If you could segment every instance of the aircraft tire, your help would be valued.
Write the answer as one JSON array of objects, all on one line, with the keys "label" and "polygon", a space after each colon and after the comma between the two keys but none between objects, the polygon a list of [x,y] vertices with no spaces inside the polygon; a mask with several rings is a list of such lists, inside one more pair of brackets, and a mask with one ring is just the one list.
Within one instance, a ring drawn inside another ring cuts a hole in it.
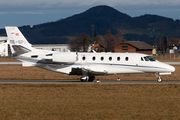
[{"label": "aircraft tire", "polygon": [[95,78],[95,76],[89,76],[89,78],[88,82],[93,82],[93,81]]},{"label": "aircraft tire", "polygon": [[81,80],[80,78],[81,82],[86,82],[86,80],[81,78]]},{"label": "aircraft tire", "polygon": [[161,83],[163,81],[161,80],[163,79],[159,78],[158,77],[157,82]]},{"label": "aircraft tire", "polygon": [[88,76],[86,79],[81,79],[83,78],[80,79],[82,83],[83,82],[88,82],[89,80]]}]

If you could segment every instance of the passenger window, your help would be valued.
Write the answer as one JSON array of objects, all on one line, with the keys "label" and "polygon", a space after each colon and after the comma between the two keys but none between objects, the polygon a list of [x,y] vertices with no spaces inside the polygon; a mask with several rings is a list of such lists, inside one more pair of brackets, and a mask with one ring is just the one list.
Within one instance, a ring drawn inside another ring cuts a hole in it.
[{"label": "passenger window", "polygon": [[94,62],[96,58],[94,57],[92,59]]},{"label": "passenger window", "polygon": [[113,60],[112,59],[112,57],[109,57],[109,61]]},{"label": "passenger window", "polygon": [[124,59],[127,61],[130,59],[127,57]]},{"label": "passenger window", "polygon": [[83,62],[86,58],[87,57],[82,57]]},{"label": "passenger window", "polygon": [[104,59],[104,57],[101,57],[101,61],[105,60]]},{"label": "passenger window", "polygon": [[145,61],[144,60],[141,56],[141,61]]},{"label": "passenger window", "polygon": [[117,61],[120,61],[120,57],[117,57]]}]

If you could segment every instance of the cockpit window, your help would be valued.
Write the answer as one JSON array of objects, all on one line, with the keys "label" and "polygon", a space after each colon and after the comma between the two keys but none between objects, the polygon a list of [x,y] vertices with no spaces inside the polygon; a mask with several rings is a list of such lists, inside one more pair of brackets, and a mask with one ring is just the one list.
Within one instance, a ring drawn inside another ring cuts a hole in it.
[{"label": "cockpit window", "polygon": [[150,56],[145,56],[151,61],[157,61],[155,59]]},{"label": "cockpit window", "polygon": [[52,56],[52,54],[48,54],[45,56]]},{"label": "cockpit window", "polygon": [[[145,56],[144,59],[146,61],[157,61],[155,59],[150,56]],[[142,57],[141,60],[143,59]]]},{"label": "cockpit window", "polygon": [[145,62],[146,61],[148,61],[150,60],[146,57],[144,57]]}]

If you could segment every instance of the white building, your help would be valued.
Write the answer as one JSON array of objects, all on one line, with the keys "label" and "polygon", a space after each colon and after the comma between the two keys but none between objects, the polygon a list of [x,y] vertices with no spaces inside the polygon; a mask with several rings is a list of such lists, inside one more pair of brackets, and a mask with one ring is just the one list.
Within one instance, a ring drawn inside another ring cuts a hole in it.
[{"label": "white building", "polygon": [[7,42],[7,37],[0,37],[0,56],[8,56],[8,55],[12,53],[8,50],[10,50],[10,47]]},{"label": "white building", "polygon": [[48,50],[55,51],[64,52],[68,52],[69,51],[68,46],[68,44],[34,44],[33,47],[37,49]]}]

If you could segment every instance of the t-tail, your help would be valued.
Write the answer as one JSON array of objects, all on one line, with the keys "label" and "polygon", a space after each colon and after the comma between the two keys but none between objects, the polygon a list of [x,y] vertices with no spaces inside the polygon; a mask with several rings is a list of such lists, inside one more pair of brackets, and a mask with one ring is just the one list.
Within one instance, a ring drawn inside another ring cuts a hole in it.
[{"label": "t-tail", "polygon": [[30,52],[34,49],[30,43],[28,42],[24,36],[17,27],[5,27],[8,39],[11,49],[11,50],[13,54],[13,56],[17,56],[25,53]]}]

